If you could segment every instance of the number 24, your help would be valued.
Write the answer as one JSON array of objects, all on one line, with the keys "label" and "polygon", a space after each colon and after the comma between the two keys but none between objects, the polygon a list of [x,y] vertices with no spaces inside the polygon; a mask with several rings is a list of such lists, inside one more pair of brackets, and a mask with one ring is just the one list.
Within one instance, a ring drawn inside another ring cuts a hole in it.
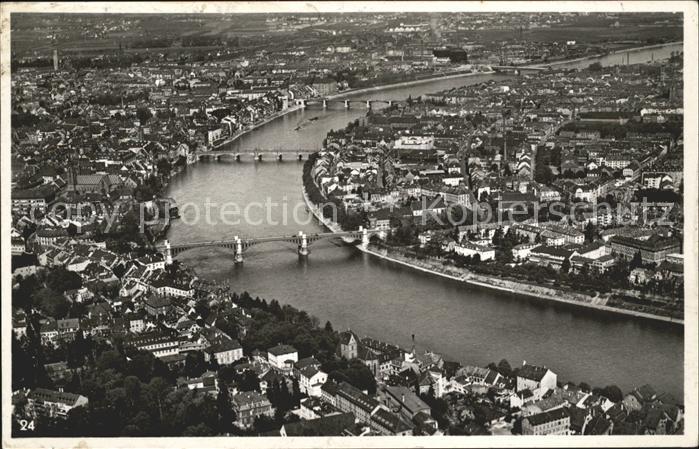
[{"label": "number 24", "polygon": [[28,421],[24,419],[20,420],[19,419],[20,430],[23,431],[31,430],[35,430],[35,425],[34,420]]}]

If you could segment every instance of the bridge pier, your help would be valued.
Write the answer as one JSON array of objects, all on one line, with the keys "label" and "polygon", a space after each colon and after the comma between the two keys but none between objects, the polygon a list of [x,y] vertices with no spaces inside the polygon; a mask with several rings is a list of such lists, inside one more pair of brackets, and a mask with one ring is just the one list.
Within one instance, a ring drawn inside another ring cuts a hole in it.
[{"label": "bridge pier", "polygon": [[365,227],[360,226],[360,230],[362,234],[362,243],[361,243],[363,247],[367,247],[369,244],[369,235],[367,229],[363,228]]},{"label": "bridge pier", "polygon": [[388,106],[391,107],[392,107],[393,103],[393,101],[391,100],[388,101]]},{"label": "bridge pier", "polygon": [[344,105],[345,109],[350,109],[350,101],[348,100],[344,100]]},{"label": "bridge pier", "polygon": [[298,154],[298,160],[301,161],[303,160],[303,154]]},{"label": "bridge pier", "polygon": [[326,99],[323,99],[322,103],[323,109],[327,109],[328,105],[328,103]]},{"label": "bridge pier", "polygon": [[241,157],[240,153],[237,153],[235,156],[236,161],[239,162],[241,161]]},{"label": "bridge pier", "polygon": [[237,265],[243,263],[242,244],[242,242],[236,235],[235,240],[235,256],[234,261]]},{"label": "bridge pier", "polygon": [[307,238],[306,234],[301,231],[299,231],[299,235],[301,238],[301,243],[298,250],[299,256],[304,256],[302,257],[308,256],[309,252],[308,247]]},{"label": "bridge pier", "polygon": [[366,103],[367,110],[368,108],[370,111],[371,107],[371,103],[372,104],[370,100],[367,100]]},{"label": "bridge pier", "polygon": [[282,153],[278,153],[278,160],[281,162],[283,159],[283,157]]},{"label": "bridge pier", "polygon": [[173,263],[171,247],[169,240],[165,240],[165,261],[166,265],[170,265]]}]

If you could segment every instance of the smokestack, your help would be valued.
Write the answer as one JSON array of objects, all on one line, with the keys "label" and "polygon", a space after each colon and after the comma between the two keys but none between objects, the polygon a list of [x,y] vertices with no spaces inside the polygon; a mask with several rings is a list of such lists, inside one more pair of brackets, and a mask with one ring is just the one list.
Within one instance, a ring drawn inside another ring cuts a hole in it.
[{"label": "smokestack", "polygon": [[57,49],[54,48],[53,51],[53,67],[54,71],[58,71],[58,53]]}]

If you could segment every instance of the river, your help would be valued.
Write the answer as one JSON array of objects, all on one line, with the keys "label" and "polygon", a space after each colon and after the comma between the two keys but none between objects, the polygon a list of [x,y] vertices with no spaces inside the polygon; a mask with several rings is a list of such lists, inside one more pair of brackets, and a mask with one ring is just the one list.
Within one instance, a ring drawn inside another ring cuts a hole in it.
[{"label": "river", "polygon": [[[322,241],[313,245],[308,259],[300,260],[292,244],[268,243],[249,248],[243,265],[235,266],[228,250],[207,249],[191,250],[178,257],[202,276],[229,282],[234,290],[290,304],[317,316],[321,321],[330,320],[336,329],[351,329],[362,335],[368,335],[407,347],[411,345],[411,334],[415,334],[417,349],[431,349],[466,364],[482,365],[505,358],[514,366],[523,362],[549,366],[563,381],[586,382],[594,386],[616,384],[626,391],[646,383],[681,398],[683,393],[683,331],[681,327],[647,321],[492,291],[421,273],[373,257],[334,241]],[[301,175],[302,164],[296,161],[230,162],[199,162],[172,180],[168,194],[180,203],[182,219],[174,222],[167,237],[174,243],[231,238],[235,236],[265,236],[320,231],[321,227],[310,218],[303,205]],[[328,130],[340,128],[366,113],[364,108],[346,110],[337,104],[337,109],[309,109],[288,114],[230,144],[234,149],[271,148],[319,148]],[[479,75],[384,90],[359,96],[394,100],[506,76],[500,75]],[[216,203],[232,202],[242,208],[251,203],[269,199],[276,203],[269,216],[260,208],[251,209],[248,223],[222,224]],[[679,47],[631,52],[631,63],[666,57]],[[604,65],[620,63],[620,54],[599,59]],[[206,200],[212,204],[211,221],[203,220]],[[571,63],[584,68],[593,61]],[[194,206],[198,206],[201,219],[197,220]],[[294,221],[294,209],[301,222]]]}]

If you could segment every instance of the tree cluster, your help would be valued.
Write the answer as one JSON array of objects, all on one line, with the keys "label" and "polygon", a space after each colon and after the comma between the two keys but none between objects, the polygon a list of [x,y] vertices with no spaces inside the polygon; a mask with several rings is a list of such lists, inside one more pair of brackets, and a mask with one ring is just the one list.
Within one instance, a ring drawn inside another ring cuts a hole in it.
[{"label": "tree cluster", "polygon": [[327,373],[329,378],[337,382],[347,382],[362,390],[366,390],[370,396],[376,394],[376,381],[373,375],[366,365],[359,360],[334,359],[327,362],[322,365],[322,370]]}]

